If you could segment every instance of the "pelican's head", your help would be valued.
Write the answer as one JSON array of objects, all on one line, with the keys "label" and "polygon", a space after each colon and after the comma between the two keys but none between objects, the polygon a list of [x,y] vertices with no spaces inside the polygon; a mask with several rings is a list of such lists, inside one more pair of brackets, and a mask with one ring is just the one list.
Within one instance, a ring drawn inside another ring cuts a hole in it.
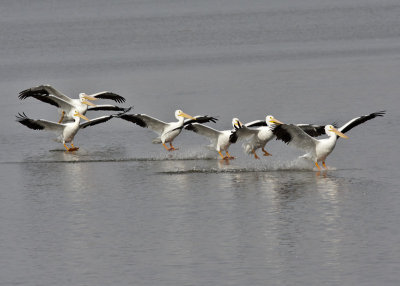
[{"label": "pelican's head", "polygon": [[233,118],[232,120],[232,124],[235,129],[239,129],[242,128],[242,124],[243,125],[238,118]]},{"label": "pelican's head", "polygon": [[182,117],[194,120],[195,120],[197,119],[185,113],[181,110],[176,110],[175,112],[175,116],[179,121],[181,117],[182,119]]},{"label": "pelican's head", "polygon": [[85,116],[78,112],[78,110],[74,110],[74,116],[79,117],[87,121],[90,121],[90,119],[89,119]]},{"label": "pelican's head", "polygon": [[273,118],[275,117],[271,115],[267,115],[266,118],[266,122],[268,126],[273,126],[277,124],[282,124],[284,123],[280,121],[275,118]]},{"label": "pelican's head", "polygon": [[80,101],[83,105],[84,104],[92,106],[96,106],[96,105],[88,101],[89,100],[97,100],[97,98],[90,96],[84,93],[80,93],[79,96]]},{"label": "pelican's head", "polygon": [[325,128],[325,132],[329,137],[337,135],[343,138],[347,139],[350,138],[338,130],[332,125],[326,125]]}]

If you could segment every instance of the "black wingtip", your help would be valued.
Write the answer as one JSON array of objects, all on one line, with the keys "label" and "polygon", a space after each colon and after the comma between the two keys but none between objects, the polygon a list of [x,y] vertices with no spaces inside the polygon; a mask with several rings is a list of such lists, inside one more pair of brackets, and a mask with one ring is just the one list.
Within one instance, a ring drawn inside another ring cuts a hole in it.
[{"label": "black wingtip", "polygon": [[134,114],[126,114],[124,113],[117,117],[123,119],[127,121],[129,121],[140,126],[141,127],[146,128],[148,127],[146,122],[140,118],[141,117]]},{"label": "black wingtip", "polygon": [[100,99],[107,99],[112,100],[118,103],[124,103],[126,101],[124,97],[120,96],[120,95],[113,92],[107,91],[103,92],[101,94],[94,96]]},{"label": "black wingtip", "polygon": [[18,113],[18,115],[16,115],[17,121],[20,121],[28,118],[26,114],[23,112],[22,113]]},{"label": "black wingtip", "polygon": [[218,122],[218,118],[211,116],[209,117],[209,121],[210,121],[214,123],[216,123],[217,120]]},{"label": "black wingtip", "polygon": [[22,113],[17,113],[19,114],[15,117],[17,118],[16,121],[26,126],[31,129],[36,130],[43,130],[44,128],[43,126],[39,124],[34,120],[31,119],[27,117],[27,116],[24,112]]},{"label": "black wingtip", "polygon": [[20,92],[19,93],[18,98],[21,100],[25,99],[30,96],[31,89],[26,89]]},{"label": "black wingtip", "polygon": [[292,139],[290,133],[285,130],[285,124],[279,124],[281,125],[276,125],[272,130],[273,134],[276,136],[276,140],[280,140],[287,144],[289,144]]},{"label": "black wingtip", "polygon": [[29,97],[40,96],[47,96],[49,95],[48,91],[44,88],[41,88],[41,86],[37,86],[39,87],[26,89],[20,92],[19,93],[18,98],[21,100],[25,99]]},{"label": "black wingtip", "polygon": [[129,106],[131,107],[126,108],[121,112],[117,114],[114,115],[114,117],[122,118],[120,117],[122,116],[128,112],[133,108],[133,106]]},{"label": "black wingtip", "polygon": [[184,129],[192,131],[197,132],[197,129],[192,125],[194,124],[189,124],[185,126]]},{"label": "black wingtip", "polygon": [[377,116],[384,116],[386,114],[386,110],[381,110],[383,111],[380,111],[372,113],[372,115]]}]

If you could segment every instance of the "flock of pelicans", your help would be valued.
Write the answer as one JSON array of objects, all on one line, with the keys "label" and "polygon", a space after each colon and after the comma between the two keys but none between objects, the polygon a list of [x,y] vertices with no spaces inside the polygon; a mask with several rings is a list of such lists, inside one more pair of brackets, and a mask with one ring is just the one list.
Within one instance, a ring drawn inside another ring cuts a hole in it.
[{"label": "flock of pelicans", "polygon": [[[28,118],[23,112],[16,117],[18,122],[34,130],[45,130],[55,132],[58,136],[56,140],[62,142],[67,151],[75,151],[80,148],[74,146],[73,141],[75,135],[81,129],[102,123],[114,118],[118,118],[132,122],[142,127],[151,129],[159,135],[151,142],[161,144],[169,151],[177,150],[172,144],[174,138],[178,136],[183,129],[190,130],[209,138],[212,144],[207,147],[218,152],[222,159],[226,160],[235,158],[228,153],[229,146],[239,140],[246,141],[243,145],[245,153],[252,154],[255,159],[259,159],[256,150],[261,149],[264,156],[271,156],[263,147],[273,138],[294,146],[306,152],[302,157],[313,161],[318,169],[321,169],[318,162],[322,162],[323,167],[327,168],[325,162],[326,158],[333,150],[339,137],[348,138],[344,133],[361,124],[378,116],[384,116],[385,110],[354,118],[339,128],[334,125],[294,124],[285,124],[270,115],[266,116],[265,120],[258,120],[243,124],[235,117],[232,121],[233,129],[219,131],[203,124],[205,123],[216,122],[217,118],[209,116],[191,116],[180,110],[175,110],[175,116],[178,121],[167,123],[145,114],[128,114],[132,107],[125,108],[114,105],[97,105],[91,102],[100,99],[108,99],[120,103],[126,102],[124,97],[111,92],[105,91],[90,95],[79,93],[79,99],[72,99],[49,85],[41,85],[19,92],[20,100],[32,97],[57,107],[61,110],[61,117],[58,122],[54,122],[41,119],[36,120]],[[84,115],[88,111],[99,111],[97,110],[118,111],[119,113],[95,118],[90,120]],[[329,138],[319,139],[313,138],[326,134]],[[80,119],[87,120],[81,124]],[[65,144],[70,142],[70,148]],[[169,142],[169,147],[165,144]]]}]

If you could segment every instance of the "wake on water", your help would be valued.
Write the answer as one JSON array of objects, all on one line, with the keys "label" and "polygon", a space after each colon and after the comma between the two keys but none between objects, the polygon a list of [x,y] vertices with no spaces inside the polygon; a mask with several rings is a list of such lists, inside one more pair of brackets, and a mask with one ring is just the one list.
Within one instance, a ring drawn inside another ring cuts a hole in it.
[{"label": "wake on water", "polygon": [[[266,172],[289,171],[302,172],[306,172],[315,171],[315,168],[312,162],[308,162],[308,161],[301,158],[296,159],[291,161],[270,161],[272,160],[265,161],[255,160],[243,162],[236,161],[216,160],[218,162],[216,166],[195,166],[191,168],[187,169],[176,170],[170,171],[162,171],[157,173],[166,174],[178,174],[201,173],[237,173]],[[330,168],[327,170],[337,170],[334,168]]]},{"label": "wake on water", "polygon": [[[316,169],[312,162],[301,157],[288,161],[276,160],[270,157],[256,160],[251,156],[242,156],[234,160],[220,160],[219,155],[212,151],[204,152],[204,149],[194,150],[193,149],[181,150],[178,152],[165,152],[153,154],[148,154],[144,156],[124,157],[123,154],[112,154],[111,150],[90,151],[83,148],[71,153],[67,152],[63,149],[50,150],[55,156],[48,157],[44,156],[33,156],[21,162],[3,162],[6,163],[87,163],[112,162],[116,163],[121,162],[171,162],[171,169],[175,168],[173,161],[182,162],[186,161],[191,162],[199,161],[198,165],[193,167],[193,163],[180,165],[178,170],[170,170],[159,172],[164,174],[195,173],[228,173],[251,172],[288,171],[315,171]],[[327,170],[337,170],[331,167]]]}]

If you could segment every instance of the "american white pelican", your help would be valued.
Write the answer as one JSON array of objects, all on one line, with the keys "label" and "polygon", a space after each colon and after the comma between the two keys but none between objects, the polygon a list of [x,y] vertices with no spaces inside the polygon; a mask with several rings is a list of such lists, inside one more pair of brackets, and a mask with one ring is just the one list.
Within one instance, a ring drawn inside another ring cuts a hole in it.
[{"label": "american white pelican", "polygon": [[[149,128],[160,136],[153,139],[152,143],[157,144],[162,144],[167,151],[173,151],[178,149],[172,145],[172,141],[181,133],[183,127],[193,122],[198,122],[203,123],[211,121],[215,123],[217,119],[213,117],[205,116],[197,116],[193,117],[185,113],[181,110],[175,110],[175,116],[178,121],[174,122],[167,123],[153,117],[149,116],[145,114],[124,114],[119,117],[123,119],[129,121],[138,125],[144,128]],[[171,147],[169,147],[164,143],[169,143]],[[184,118],[190,119],[186,121]]]},{"label": "american white pelican", "polygon": [[[256,153],[257,149],[261,148],[264,153],[263,156],[271,156],[271,154],[265,150],[265,145],[271,140],[275,137],[272,131],[275,126],[283,123],[275,118],[271,115],[267,115],[265,120],[258,120],[247,123],[243,125],[240,134],[250,138],[243,145],[245,153],[254,155],[255,159],[259,159]],[[324,126],[308,124],[295,124],[299,127],[305,132],[311,136],[316,137],[325,134]],[[242,139],[240,135],[239,140]]]},{"label": "american white pelican", "polygon": [[113,105],[96,105],[87,100],[110,99],[120,103],[125,102],[125,98],[112,92],[104,91],[89,95],[82,93],[79,94],[79,99],[73,99],[63,94],[51,86],[49,85],[40,85],[20,92],[18,97],[22,100],[27,98],[32,97],[60,108],[62,114],[58,123],[74,120],[74,111],[76,110],[83,115],[88,111],[108,110],[117,111],[125,111],[127,109]]},{"label": "american white pelican", "polygon": [[[232,121],[233,130],[224,130],[220,131],[204,125],[203,124],[193,123],[186,126],[185,129],[193,131],[201,135],[206,136],[210,140],[211,144],[207,146],[210,150],[215,150],[218,152],[222,159],[234,159],[234,157],[229,154],[228,149],[232,143],[236,143],[239,137],[245,138],[246,136],[250,136],[252,135],[241,134],[242,128],[242,124],[238,118],[233,118]],[[221,153],[225,150],[226,156]]]},{"label": "american white pelican", "polygon": [[[63,144],[67,151],[75,151],[80,148],[74,146],[73,141],[74,137],[79,130],[84,128],[108,121],[109,120],[114,117],[118,117],[119,114],[115,115],[111,115],[99,117],[94,119],[90,120],[85,116],[79,113],[78,110],[74,110],[73,116],[74,120],[73,122],[62,123],[58,123],[49,121],[42,119],[36,120],[28,118],[24,113],[20,113],[17,117],[17,121],[31,129],[38,130],[42,130],[55,132],[59,136],[54,140]],[[88,121],[80,124],[80,117]],[[71,143],[71,147],[67,147],[66,143]]]},{"label": "american white pelican", "polygon": [[321,170],[321,169],[317,162],[322,162],[323,167],[327,169],[325,162],[326,158],[333,150],[339,137],[348,138],[344,133],[361,124],[378,116],[383,116],[386,111],[379,111],[371,114],[358,117],[351,120],[341,127],[337,129],[332,125],[326,125],[324,128],[326,134],[330,137],[318,140],[313,138],[305,132],[298,126],[290,124],[291,125],[282,124],[275,127],[273,131],[277,138],[277,140],[281,140],[286,143],[294,146],[307,152],[304,156],[300,156],[313,161],[318,169]]}]

